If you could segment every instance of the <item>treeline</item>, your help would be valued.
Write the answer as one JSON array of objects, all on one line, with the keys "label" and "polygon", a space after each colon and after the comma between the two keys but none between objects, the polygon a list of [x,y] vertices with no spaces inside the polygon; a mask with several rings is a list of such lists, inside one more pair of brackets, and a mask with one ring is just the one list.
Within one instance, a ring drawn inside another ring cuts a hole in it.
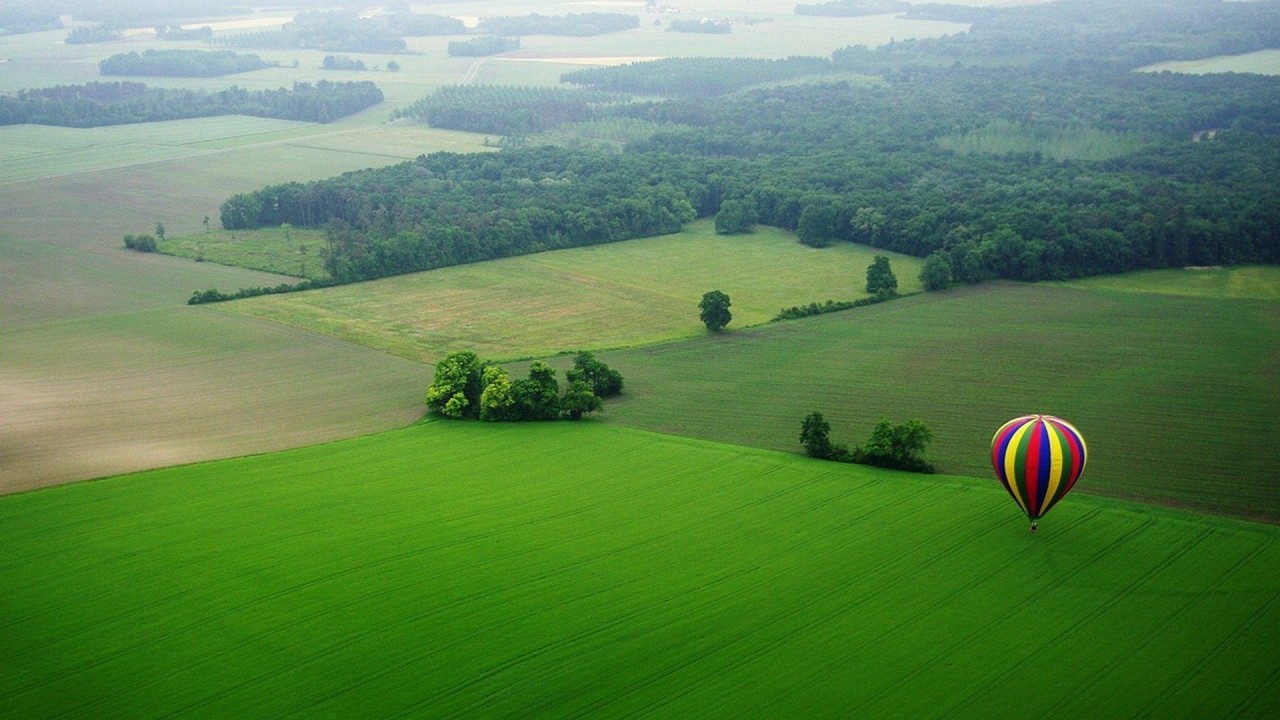
[{"label": "treeline", "polygon": [[562,16],[544,16],[536,13],[527,16],[517,17],[495,17],[483,19],[477,26],[477,32],[498,36],[547,35],[581,37],[598,35],[639,28],[639,16],[622,13],[596,13],[570,14]]},{"label": "treeline", "polygon": [[63,25],[58,13],[45,8],[39,8],[28,5],[7,5],[0,8],[0,35],[9,35],[60,29]]},{"label": "treeline", "polygon": [[221,222],[228,230],[288,224],[327,228],[328,245],[324,259],[331,276],[340,281],[354,281],[547,250],[598,244],[674,232],[710,208],[692,204],[690,198],[706,201],[705,164],[672,163],[674,158],[546,147],[479,155],[439,153],[385,168],[349,173],[324,181],[271,186],[257,192],[234,196],[221,206]]},{"label": "treeline", "polygon": [[271,66],[256,55],[243,55],[228,51],[206,51],[181,49],[165,50],[148,49],[141,53],[131,52],[113,55],[99,62],[101,75],[114,75],[184,77],[214,77],[263,69]]},{"label": "treeline", "polygon": [[908,11],[914,6],[910,3],[894,0],[834,0],[830,2],[814,4],[802,4],[795,6],[794,11],[797,15],[836,17],[854,17]]},{"label": "treeline", "polygon": [[86,26],[75,28],[70,32],[65,40],[66,44],[88,44],[108,42],[121,38],[119,30],[103,25],[96,26]]},{"label": "treeline", "polygon": [[563,74],[560,81],[607,91],[647,95],[684,96],[722,95],[753,85],[841,71],[827,59],[812,57],[792,57],[784,59],[730,58],[673,58],[619,66],[588,68]]},{"label": "treeline", "polygon": [[452,41],[448,43],[447,51],[450,56],[471,57],[476,57],[494,55],[513,50],[519,49],[521,45],[519,38],[512,38],[486,35],[463,41]]},{"label": "treeline", "polygon": [[318,84],[295,83],[292,89],[252,91],[236,87],[220,91],[159,88],[131,82],[89,83],[85,85],[22,90],[15,96],[0,96],[0,125],[28,123],[82,128],[234,114],[312,122],[329,122],[375,105],[383,100],[382,92],[371,82],[337,83],[322,80]]},{"label": "treeline", "polygon": [[395,112],[395,117],[418,120],[433,127],[502,135],[525,135],[544,131],[562,123],[587,121],[599,117],[601,108],[626,100],[625,96],[595,91],[574,89],[481,85],[441,86],[429,96]]},{"label": "treeline", "polygon": [[731,34],[732,26],[730,22],[713,20],[705,18],[697,21],[691,20],[672,20],[667,27],[667,31],[674,32],[709,34]]}]

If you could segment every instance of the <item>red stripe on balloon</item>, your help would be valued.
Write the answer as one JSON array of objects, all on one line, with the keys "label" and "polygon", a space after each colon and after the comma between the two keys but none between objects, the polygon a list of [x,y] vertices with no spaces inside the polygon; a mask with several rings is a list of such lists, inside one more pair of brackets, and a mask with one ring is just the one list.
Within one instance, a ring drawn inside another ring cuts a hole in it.
[{"label": "red stripe on balloon", "polygon": [[1039,479],[1041,474],[1043,421],[1038,419],[1033,421],[1034,425],[1028,432],[1030,436],[1026,461],[1023,474],[1027,501],[1027,509],[1034,519],[1039,515],[1040,497],[1040,487]]}]

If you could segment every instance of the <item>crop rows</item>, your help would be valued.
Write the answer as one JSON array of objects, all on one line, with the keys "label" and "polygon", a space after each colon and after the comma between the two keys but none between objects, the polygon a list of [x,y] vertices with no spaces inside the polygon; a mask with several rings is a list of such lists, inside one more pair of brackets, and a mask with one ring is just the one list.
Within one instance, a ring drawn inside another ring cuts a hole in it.
[{"label": "crop rows", "polygon": [[1185,713],[1264,715],[1280,698],[1271,670],[1280,627],[1277,529],[1071,495],[1033,536],[996,485],[951,477],[925,478],[611,428],[601,424],[506,426],[434,422],[368,438],[290,452],[161,471],[0,498],[0,585],[0,663],[19,670],[0,676],[0,704],[22,717],[293,717],[369,713],[383,717],[520,715],[526,717],[952,715],[959,717],[1025,717],[1030,696],[1037,714],[1052,717]]}]

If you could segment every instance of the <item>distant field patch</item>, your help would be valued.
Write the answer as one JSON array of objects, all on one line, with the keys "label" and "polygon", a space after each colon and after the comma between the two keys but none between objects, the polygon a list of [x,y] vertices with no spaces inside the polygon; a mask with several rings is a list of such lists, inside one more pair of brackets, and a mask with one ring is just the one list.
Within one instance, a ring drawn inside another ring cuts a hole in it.
[{"label": "distant field patch", "polygon": [[115,473],[298,446],[401,426],[421,415],[428,373],[412,363],[288,328],[177,305],[165,309],[97,316],[18,328],[0,327],[0,494]]},{"label": "distant field patch", "polygon": [[[317,291],[258,298],[219,305],[226,310],[289,323],[418,360],[434,360],[456,349],[471,349],[485,357],[503,359],[549,355],[566,350],[641,345],[705,334],[696,308],[703,293],[718,288],[732,297],[732,329],[766,322],[785,306],[864,297],[866,268],[878,251],[849,243],[819,250],[800,245],[791,233],[763,226],[751,235],[715,236],[710,221],[699,221],[676,235],[546,253],[449,268]],[[919,259],[894,254],[892,260],[902,293],[918,289]]]},{"label": "distant field patch", "polygon": [[1192,268],[1144,271],[1112,276],[1100,276],[1070,282],[1076,286],[1121,291],[1217,298],[1251,299],[1280,301],[1280,266],[1242,266],[1237,267]]},{"label": "distant field patch", "polygon": [[923,478],[582,423],[508,426],[435,422],[377,436],[290,452],[166,470],[0,498],[0,664],[0,701],[12,717],[372,717],[969,718],[1026,720],[1030,701],[1036,717],[1274,717],[1280,703],[1276,656],[1280,641],[1280,529],[1072,495],[1054,510],[1035,537],[995,483],[945,477]]},{"label": "distant field patch", "polygon": [[1280,49],[1268,49],[1239,55],[1226,55],[1197,60],[1164,62],[1142,67],[1138,71],[1149,72],[1158,72],[1165,71],[1190,74],[1204,74],[1233,72],[1238,73],[1251,73],[1267,75],[1280,75]]},{"label": "distant field patch", "polygon": [[1224,299],[1041,285],[992,284],[918,296],[871,307],[673,344],[604,354],[601,358],[625,375],[627,394],[606,409],[608,422],[695,437],[799,452],[800,419],[816,408],[832,423],[832,440],[859,443],[865,439],[878,418],[923,420],[935,434],[926,454],[944,472],[986,477],[991,471],[987,454],[991,435],[1005,419],[1041,411],[1069,419],[1085,434],[1092,454],[1079,490],[1280,521],[1280,485],[1273,481],[1280,462],[1280,445],[1266,439],[1280,436],[1280,392],[1275,359],[1280,356],[1280,302]]}]

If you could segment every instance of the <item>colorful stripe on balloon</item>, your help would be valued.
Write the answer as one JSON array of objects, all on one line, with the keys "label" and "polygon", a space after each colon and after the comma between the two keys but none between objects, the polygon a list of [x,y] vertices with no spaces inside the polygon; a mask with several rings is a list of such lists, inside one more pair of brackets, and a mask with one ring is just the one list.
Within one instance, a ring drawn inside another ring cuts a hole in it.
[{"label": "colorful stripe on balloon", "polygon": [[1010,420],[997,431],[992,439],[992,462],[997,478],[1030,519],[1035,520],[1041,517],[1069,492],[1084,469],[1087,451],[1085,443],[1078,430],[1066,421],[1047,415],[1029,415]]}]

